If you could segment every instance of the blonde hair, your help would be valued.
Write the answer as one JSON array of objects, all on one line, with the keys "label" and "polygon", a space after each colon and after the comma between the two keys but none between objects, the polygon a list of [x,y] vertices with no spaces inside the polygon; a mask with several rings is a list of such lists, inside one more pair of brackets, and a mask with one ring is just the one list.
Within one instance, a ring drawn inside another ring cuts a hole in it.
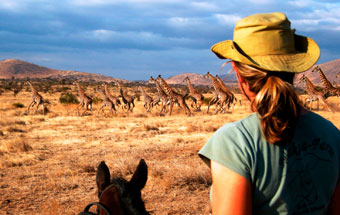
[{"label": "blonde hair", "polygon": [[266,71],[238,62],[234,62],[238,72],[248,83],[251,91],[256,94],[256,96],[252,103],[252,107],[258,112],[261,117],[261,125],[262,131],[268,143],[284,143],[290,141],[294,136],[297,121],[301,108],[299,104],[299,98],[292,85],[294,77],[294,73],[284,72],[274,72]]}]

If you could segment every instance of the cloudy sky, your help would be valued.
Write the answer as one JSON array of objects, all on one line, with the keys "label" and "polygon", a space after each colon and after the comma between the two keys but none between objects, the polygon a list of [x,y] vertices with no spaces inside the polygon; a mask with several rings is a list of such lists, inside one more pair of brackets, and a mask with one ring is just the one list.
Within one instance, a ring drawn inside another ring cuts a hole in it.
[{"label": "cloudy sky", "polygon": [[162,74],[163,78],[187,72],[202,74],[207,72],[218,73],[222,62],[210,50],[211,45],[222,40],[231,39],[234,26],[237,20],[254,13],[263,13],[280,11],[286,13],[292,24],[292,28],[297,28],[296,33],[312,37],[319,45],[321,49],[321,57],[318,63],[323,63],[340,58],[340,4],[338,0],[295,0],[289,1],[275,0],[207,0],[203,1],[173,0],[24,0],[0,0],[0,60],[12,58],[18,59],[55,69],[68,70],[96,73],[129,80],[146,80],[152,75]]}]

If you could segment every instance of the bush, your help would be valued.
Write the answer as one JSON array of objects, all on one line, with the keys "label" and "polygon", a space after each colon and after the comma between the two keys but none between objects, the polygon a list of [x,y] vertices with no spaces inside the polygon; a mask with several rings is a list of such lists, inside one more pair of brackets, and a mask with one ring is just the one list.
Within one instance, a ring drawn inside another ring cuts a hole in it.
[{"label": "bush", "polygon": [[61,94],[61,95],[59,99],[59,103],[64,104],[78,104],[79,102],[76,96],[71,93],[67,93],[65,94]]},{"label": "bush", "polygon": [[212,98],[213,97],[204,97],[203,102],[203,104],[208,105]]},{"label": "bush", "polygon": [[98,97],[94,97],[93,100],[94,105],[95,104],[103,102],[103,99],[102,99]]},{"label": "bush", "polygon": [[71,88],[69,87],[64,86],[60,87],[57,87],[56,90],[58,92],[64,92],[71,91]]},{"label": "bush", "polygon": [[21,103],[14,103],[11,105],[17,108],[22,108],[25,106]]}]

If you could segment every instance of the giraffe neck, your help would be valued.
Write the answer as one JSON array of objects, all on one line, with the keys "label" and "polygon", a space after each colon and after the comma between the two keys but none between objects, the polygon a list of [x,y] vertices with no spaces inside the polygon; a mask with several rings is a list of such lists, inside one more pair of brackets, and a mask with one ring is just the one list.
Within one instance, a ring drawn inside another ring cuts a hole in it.
[{"label": "giraffe neck", "polygon": [[33,93],[37,93],[37,91],[33,86],[31,82],[28,82],[30,86]]},{"label": "giraffe neck", "polygon": [[217,80],[210,74],[208,76],[212,81],[214,88],[216,91],[220,90],[220,87]]},{"label": "giraffe neck", "polygon": [[76,83],[77,85],[78,90],[79,94],[83,96],[84,95],[84,91],[82,87],[81,87],[79,83]]},{"label": "giraffe neck", "polygon": [[107,97],[103,89],[100,88],[99,91],[105,100],[106,98],[107,100]]},{"label": "giraffe neck", "polygon": [[125,98],[124,92],[121,84],[118,82],[119,89],[120,95],[123,97],[121,98]]},{"label": "giraffe neck", "polygon": [[217,76],[216,79],[219,84],[219,85],[223,90],[227,92],[228,90],[221,78]]},{"label": "giraffe neck", "polygon": [[315,91],[315,87],[313,83],[306,77],[305,76],[306,80],[306,87],[309,92],[314,92]]},{"label": "giraffe neck", "polygon": [[145,98],[146,94],[146,93],[143,87],[140,87],[141,89],[142,94]]},{"label": "giraffe neck", "polygon": [[192,85],[190,79],[187,79],[189,92],[191,93],[195,93],[195,90]]},{"label": "giraffe neck", "polygon": [[161,87],[159,83],[156,81],[155,80],[156,88],[157,90],[159,94],[165,93],[164,92]]},{"label": "giraffe neck", "polygon": [[160,78],[160,79],[159,83],[164,90],[167,95],[171,95],[173,94],[173,90],[172,89],[166,82],[163,78]]},{"label": "giraffe neck", "polygon": [[104,86],[105,94],[109,95],[108,85],[107,87],[106,83]]},{"label": "giraffe neck", "polygon": [[331,84],[322,71],[320,67],[318,70],[322,83],[326,89],[328,89],[333,88],[332,84]]}]

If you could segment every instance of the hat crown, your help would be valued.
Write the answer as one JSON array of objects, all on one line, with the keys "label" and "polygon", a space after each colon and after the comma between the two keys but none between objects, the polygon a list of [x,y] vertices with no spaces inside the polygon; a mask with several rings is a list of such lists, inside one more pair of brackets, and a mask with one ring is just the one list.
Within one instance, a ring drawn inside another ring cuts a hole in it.
[{"label": "hat crown", "polygon": [[273,55],[288,54],[292,54],[296,53],[294,41],[294,31],[290,27],[290,22],[287,18],[285,14],[278,12],[277,13],[259,14],[252,15],[245,18],[237,22],[234,31],[234,41],[243,52],[249,56]]}]

